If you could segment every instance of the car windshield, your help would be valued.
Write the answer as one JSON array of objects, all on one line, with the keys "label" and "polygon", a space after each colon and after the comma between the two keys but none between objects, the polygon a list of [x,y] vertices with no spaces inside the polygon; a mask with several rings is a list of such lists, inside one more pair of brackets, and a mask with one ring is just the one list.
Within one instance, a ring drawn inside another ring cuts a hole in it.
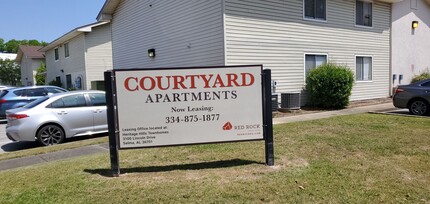
[{"label": "car windshield", "polygon": [[50,98],[47,96],[46,96],[38,99],[36,99],[36,100],[29,103],[23,106],[23,108],[25,108],[29,109],[34,107],[40,104]]}]

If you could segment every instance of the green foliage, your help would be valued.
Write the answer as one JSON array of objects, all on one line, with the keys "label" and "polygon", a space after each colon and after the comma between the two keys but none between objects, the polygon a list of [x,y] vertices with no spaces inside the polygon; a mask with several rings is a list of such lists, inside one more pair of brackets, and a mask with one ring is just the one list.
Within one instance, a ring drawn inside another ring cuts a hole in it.
[{"label": "green foliage", "polygon": [[20,43],[21,42],[14,39],[12,39],[5,43],[5,52],[10,53],[17,53]]},{"label": "green foliage", "polygon": [[42,61],[39,67],[36,71],[35,80],[36,78],[36,85],[45,85],[46,71],[46,67],[44,63]]},{"label": "green foliage", "polygon": [[414,75],[411,81],[411,83],[413,83],[424,80],[430,78],[430,70],[428,67],[427,69],[421,72],[419,73],[421,74],[415,75]]},{"label": "green foliage", "polygon": [[46,46],[48,43],[43,41],[39,42],[39,41],[34,39],[30,40],[18,40],[12,39],[5,43],[4,40],[5,39],[0,38],[0,52],[13,53],[17,53],[20,45],[42,46]]},{"label": "green foliage", "polygon": [[343,108],[347,106],[349,102],[349,98],[351,94],[354,78],[353,72],[347,67],[343,65],[337,65],[332,63],[328,63],[311,70],[306,79],[306,89],[309,94],[309,105],[311,106],[325,108]]},{"label": "green foliage", "polygon": [[0,38],[0,52],[4,52],[4,39],[2,38]]},{"label": "green foliage", "polygon": [[62,87],[63,86],[61,82],[56,80],[53,80],[49,82],[48,85],[57,86],[58,87]]},{"label": "green foliage", "polygon": [[8,59],[4,60],[0,59],[0,81],[4,84],[13,85],[11,86],[16,86],[20,84],[21,73],[20,70],[20,65],[17,64],[13,61]]}]

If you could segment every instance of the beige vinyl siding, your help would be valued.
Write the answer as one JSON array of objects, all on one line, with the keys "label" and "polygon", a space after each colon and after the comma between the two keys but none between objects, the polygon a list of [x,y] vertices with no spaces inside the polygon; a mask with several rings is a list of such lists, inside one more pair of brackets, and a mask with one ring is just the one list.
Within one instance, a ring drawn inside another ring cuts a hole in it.
[{"label": "beige vinyl siding", "polygon": [[225,0],[226,65],[251,64],[263,64],[265,68],[272,68],[272,78],[277,81],[277,92],[302,92],[304,87],[304,54],[327,54],[329,62],[345,64],[355,71],[355,55],[373,56],[373,82],[355,83],[351,100],[355,100],[385,97],[389,95],[390,43],[390,4],[378,2],[373,2],[373,28],[355,27],[355,0],[327,0],[327,22],[322,22],[303,20],[303,0],[272,0],[268,1],[250,0]]},{"label": "beige vinyl siding", "polygon": [[22,60],[21,61],[21,65],[20,63],[21,69],[21,82],[23,86],[27,86],[27,82],[31,82],[32,81],[31,74],[31,59],[27,58],[24,55]]},{"label": "beige vinyl siding", "polygon": [[33,86],[34,85],[36,85],[36,75],[37,69],[41,66],[39,65],[43,62],[44,64],[44,60],[43,59],[39,59],[33,58],[35,59],[30,59],[31,63],[31,72],[30,74]]},{"label": "beige vinyl siding", "polygon": [[[46,54],[46,62],[48,76],[47,77],[47,81],[48,83],[53,80],[60,75],[62,84],[66,89],[66,75],[71,74],[72,76],[72,84],[74,75],[83,75],[85,72],[85,59],[84,55],[85,45],[85,34],[81,34],[67,42],[69,43],[69,50],[70,56],[66,58],[65,56],[63,43],[58,48],[59,55],[59,59],[55,61],[54,52],[55,48],[47,51]],[[65,72],[61,72],[62,69]],[[83,88],[86,89],[85,85]]]},{"label": "beige vinyl siding", "polygon": [[85,56],[86,78],[83,78],[83,84],[86,83],[86,88],[91,90],[91,81],[97,81],[104,80],[104,71],[112,69],[112,46],[111,39],[110,24],[103,25],[92,28],[92,32],[85,34],[85,41],[86,51]]},{"label": "beige vinyl siding", "polygon": [[36,85],[35,75],[37,70],[39,67],[41,62],[45,62],[44,61],[43,59],[33,58],[28,58],[27,56],[23,56],[20,66],[21,66],[21,82],[23,86],[32,85]]},{"label": "beige vinyl siding", "polygon": [[60,76],[60,71],[55,65],[54,53],[54,49],[52,49],[45,52],[46,67],[47,71],[46,79],[45,79],[47,84],[52,81],[55,80],[56,76]]},{"label": "beige vinyl siding", "polygon": [[[113,16],[112,24],[113,60],[114,69],[134,68],[143,67],[167,67],[190,66],[199,66],[224,65],[224,46],[222,0],[199,1],[201,0],[181,1],[160,1],[138,0],[121,1]],[[147,49],[155,48],[156,53],[156,57],[152,59],[148,57]]]}]

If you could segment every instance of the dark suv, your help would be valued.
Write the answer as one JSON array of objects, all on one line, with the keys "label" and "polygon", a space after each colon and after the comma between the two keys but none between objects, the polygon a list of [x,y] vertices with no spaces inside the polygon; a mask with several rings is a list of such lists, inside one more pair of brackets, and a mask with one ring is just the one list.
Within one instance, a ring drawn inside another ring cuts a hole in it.
[{"label": "dark suv", "polygon": [[5,111],[9,109],[17,108],[23,106],[28,103],[49,94],[53,94],[62,92],[66,92],[66,90],[62,88],[54,86],[31,86],[25,87],[15,88],[3,90],[0,94],[0,118],[5,118]]}]

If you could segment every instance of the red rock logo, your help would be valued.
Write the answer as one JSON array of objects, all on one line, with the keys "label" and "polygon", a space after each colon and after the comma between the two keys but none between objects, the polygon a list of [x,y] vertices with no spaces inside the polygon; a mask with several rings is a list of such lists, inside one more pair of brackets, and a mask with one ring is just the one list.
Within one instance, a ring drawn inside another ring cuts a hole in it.
[{"label": "red rock logo", "polygon": [[223,130],[231,130],[232,128],[232,124],[230,122],[227,122],[225,125],[224,123]]}]

